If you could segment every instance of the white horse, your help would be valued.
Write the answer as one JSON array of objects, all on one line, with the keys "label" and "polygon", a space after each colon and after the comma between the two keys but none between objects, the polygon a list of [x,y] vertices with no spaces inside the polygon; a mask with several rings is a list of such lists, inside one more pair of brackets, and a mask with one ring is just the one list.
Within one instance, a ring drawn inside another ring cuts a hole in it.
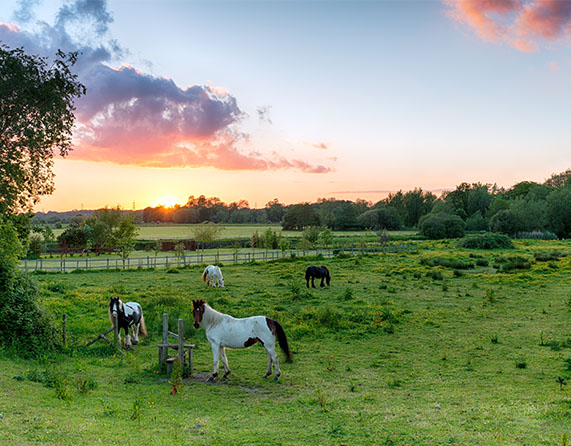
[{"label": "white horse", "polygon": [[281,348],[286,355],[288,363],[290,359],[290,353],[286,336],[282,326],[276,321],[264,316],[256,316],[244,318],[235,318],[229,315],[218,312],[211,307],[203,300],[193,300],[194,327],[198,329],[201,325],[205,329],[207,338],[211,345],[214,364],[211,380],[218,376],[219,354],[222,359],[225,371],[224,377],[228,376],[231,372],[228,365],[225,348],[239,349],[248,347],[258,342],[263,345],[267,353],[268,367],[264,379],[272,374],[272,362],[275,370],[274,382],[278,379],[281,374],[278,363],[278,358],[275,349],[275,342],[277,337]]},{"label": "white horse", "polygon": [[208,265],[205,269],[202,275],[202,280],[210,286],[217,287],[224,287],[224,281],[221,270],[218,266],[212,265]]},{"label": "white horse", "polygon": [[121,329],[124,329],[125,335],[125,348],[129,349],[131,345],[131,337],[129,332],[131,332],[132,338],[132,343],[136,345],[139,343],[139,333],[143,336],[147,336],[147,332],[145,322],[142,311],[141,305],[136,302],[131,302],[123,303],[118,297],[111,297],[108,310],[109,318],[113,325],[113,318],[117,319],[119,336],[119,344],[121,344],[121,338],[120,333]]}]

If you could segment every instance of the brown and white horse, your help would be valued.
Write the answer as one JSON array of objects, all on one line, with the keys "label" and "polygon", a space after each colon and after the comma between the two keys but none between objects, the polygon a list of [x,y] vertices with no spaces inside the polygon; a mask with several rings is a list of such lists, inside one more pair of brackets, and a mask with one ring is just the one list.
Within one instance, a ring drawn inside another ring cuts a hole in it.
[{"label": "brown and white horse", "polygon": [[272,362],[275,370],[274,382],[278,379],[281,374],[278,363],[278,358],[275,348],[276,337],[281,348],[286,355],[288,363],[290,359],[290,351],[285,333],[281,325],[276,321],[264,316],[256,316],[244,318],[235,318],[229,315],[218,312],[211,307],[203,300],[193,300],[194,327],[198,329],[201,325],[205,330],[207,338],[211,345],[214,365],[211,379],[215,378],[218,374],[219,356],[221,356],[225,371],[224,377],[228,376],[231,372],[229,368],[225,350],[227,348],[238,349],[245,348],[260,342],[267,352],[268,366],[264,379],[272,374]]}]

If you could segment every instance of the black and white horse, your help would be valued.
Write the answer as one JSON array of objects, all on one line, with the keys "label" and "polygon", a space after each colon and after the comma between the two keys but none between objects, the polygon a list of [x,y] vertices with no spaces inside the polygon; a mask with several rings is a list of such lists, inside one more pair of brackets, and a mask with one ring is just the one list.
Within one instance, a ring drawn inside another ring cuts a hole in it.
[{"label": "black and white horse", "polygon": [[306,270],[305,277],[307,284],[307,288],[309,288],[309,281],[311,278],[311,285],[315,289],[314,278],[321,279],[320,287],[324,287],[324,281],[326,281],[328,287],[330,284],[330,274],[328,269],[324,266],[317,266],[311,265]]},{"label": "black and white horse", "polygon": [[111,297],[109,304],[109,319],[113,325],[113,318],[116,317],[118,325],[119,337],[119,344],[121,344],[120,330],[123,329],[125,333],[125,348],[129,349],[131,345],[131,338],[129,331],[131,332],[132,338],[132,343],[136,345],[139,343],[139,334],[146,337],[147,333],[141,305],[135,302],[123,303],[118,297]]},{"label": "black and white horse", "polygon": [[218,312],[211,307],[203,300],[193,300],[194,327],[198,329],[201,325],[205,330],[207,338],[211,345],[214,360],[212,379],[218,375],[219,356],[221,356],[225,371],[224,377],[228,376],[231,372],[229,368],[225,350],[227,348],[238,349],[245,348],[260,342],[267,352],[268,366],[264,379],[272,374],[272,362],[275,370],[274,382],[281,374],[278,363],[278,358],[275,348],[276,337],[289,362],[290,360],[290,351],[285,333],[281,325],[276,321],[264,316],[256,316],[244,318],[235,318],[229,315]]}]

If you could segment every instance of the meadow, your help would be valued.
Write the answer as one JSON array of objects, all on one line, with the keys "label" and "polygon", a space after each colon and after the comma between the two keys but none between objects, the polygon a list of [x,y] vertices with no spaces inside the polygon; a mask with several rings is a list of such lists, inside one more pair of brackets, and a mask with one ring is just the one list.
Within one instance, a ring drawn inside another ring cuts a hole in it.
[{"label": "meadow", "polygon": [[[59,319],[64,312],[68,315],[66,352],[25,361],[5,352],[0,355],[0,444],[148,444],[247,445],[264,444],[287,445],[565,445],[571,438],[571,306],[571,245],[566,241],[516,241],[516,249],[488,251],[460,249],[454,241],[419,242],[416,252],[357,256],[341,255],[331,259],[290,258],[272,262],[222,266],[226,288],[207,288],[200,278],[203,265],[177,269],[36,274],[44,305]],[[205,383],[212,366],[211,350],[203,331],[192,328],[192,299],[204,298],[213,308],[240,318],[261,313],[279,321],[287,333],[294,361],[287,364],[279,351],[282,376],[278,382],[262,379],[267,364],[262,346],[228,352],[231,377]],[[124,357],[102,342],[84,348],[85,343],[109,327],[106,305],[111,294],[142,304],[150,335]],[[179,316],[185,320],[185,337],[194,344],[194,375],[181,381],[158,370],[156,344],[160,343],[161,313],[168,312],[173,332]],[[332,275],[331,288],[306,289],[303,275],[306,265],[327,264]]]},{"label": "meadow", "polygon": [[[137,224],[139,230],[137,239],[144,240],[160,240],[189,239],[193,239],[193,229],[197,225],[189,224],[161,223],[156,224],[152,223]],[[248,238],[257,231],[261,234],[269,228],[285,237],[300,237],[300,231],[282,231],[281,225],[277,224],[223,224],[223,229],[217,238],[223,239]],[[369,235],[368,231],[332,231],[336,237],[351,237]],[[392,236],[398,236],[415,234],[417,231],[391,231]],[[58,229],[53,229],[54,235],[58,236],[67,228],[63,227]]]}]

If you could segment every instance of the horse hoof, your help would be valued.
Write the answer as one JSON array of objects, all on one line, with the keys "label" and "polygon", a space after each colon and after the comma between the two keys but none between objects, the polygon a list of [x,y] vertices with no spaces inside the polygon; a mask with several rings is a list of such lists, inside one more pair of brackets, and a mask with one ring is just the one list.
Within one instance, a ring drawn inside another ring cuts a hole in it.
[{"label": "horse hoof", "polygon": [[268,374],[263,375],[263,378],[266,379],[268,379],[266,378],[270,375]]},{"label": "horse hoof", "polygon": [[226,372],[223,376],[223,378],[228,378],[229,374],[230,376],[231,371]]},{"label": "horse hoof", "polygon": [[279,376],[275,376],[273,379],[274,383],[276,381],[278,381]]}]

